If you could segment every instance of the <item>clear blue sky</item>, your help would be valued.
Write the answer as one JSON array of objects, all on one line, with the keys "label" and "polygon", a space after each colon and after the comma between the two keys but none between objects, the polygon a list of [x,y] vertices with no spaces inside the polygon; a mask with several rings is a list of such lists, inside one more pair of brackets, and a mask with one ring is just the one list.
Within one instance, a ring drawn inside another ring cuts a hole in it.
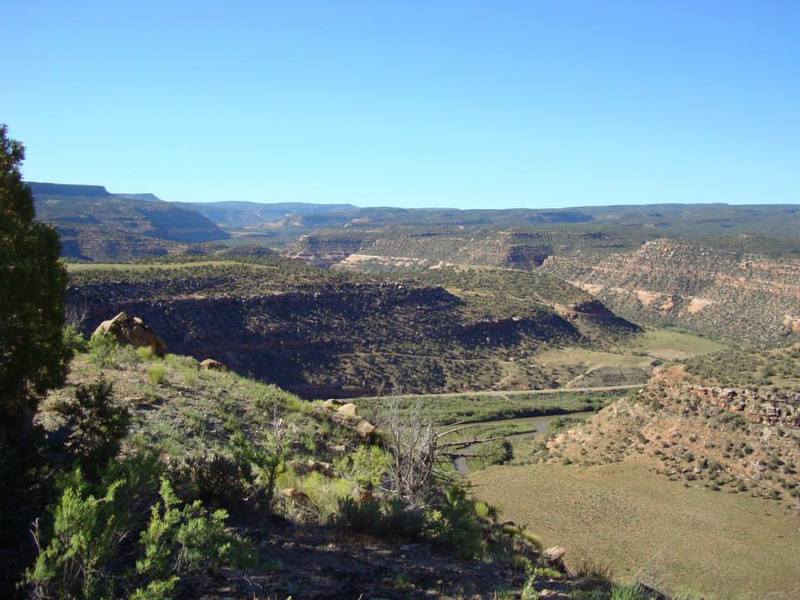
[{"label": "clear blue sky", "polygon": [[540,207],[618,203],[679,202],[800,202],[800,1],[622,1],[395,1],[177,2],[1,0],[0,35],[5,47],[0,118],[29,149],[24,171],[28,180],[102,184],[118,192],[153,192],[170,201],[226,200],[344,202],[369,205],[483,207]]}]

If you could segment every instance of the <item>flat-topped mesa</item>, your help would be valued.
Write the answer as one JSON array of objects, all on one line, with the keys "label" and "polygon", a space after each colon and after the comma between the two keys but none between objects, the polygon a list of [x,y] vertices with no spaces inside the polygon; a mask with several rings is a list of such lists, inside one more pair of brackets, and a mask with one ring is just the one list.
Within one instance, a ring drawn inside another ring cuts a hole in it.
[{"label": "flat-topped mesa", "polygon": [[118,314],[112,319],[104,321],[97,327],[92,336],[111,335],[121,344],[131,345],[135,347],[149,347],[156,356],[165,356],[167,348],[165,343],[154,330],[145,324],[140,317],[132,317],[123,311]]}]

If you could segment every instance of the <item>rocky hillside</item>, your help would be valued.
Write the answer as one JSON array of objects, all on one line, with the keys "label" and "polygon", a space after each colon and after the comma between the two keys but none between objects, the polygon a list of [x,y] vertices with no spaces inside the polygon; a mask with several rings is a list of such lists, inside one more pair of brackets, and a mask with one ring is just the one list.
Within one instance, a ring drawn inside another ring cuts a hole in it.
[{"label": "rocky hillside", "polygon": [[624,235],[609,235],[597,232],[567,231],[539,231],[531,229],[498,229],[494,227],[394,227],[377,228],[355,227],[344,230],[325,230],[303,237],[286,251],[287,255],[325,266],[335,265],[340,269],[381,271],[432,268],[450,265],[484,266],[523,269],[533,269],[542,265],[549,256],[573,253],[577,251],[604,253],[635,247],[636,243]]},{"label": "rocky hillside", "polygon": [[[351,408],[304,402],[282,390],[218,370],[203,368],[195,359],[171,355],[161,359],[128,346],[108,346],[96,342],[73,360],[67,385],[50,393],[36,419],[46,434],[48,451],[63,458],[90,445],[76,417],[81,391],[97,380],[108,386],[113,410],[128,414],[129,427],[108,477],[70,487],[77,474],[65,482],[64,497],[77,511],[90,491],[103,494],[106,511],[93,514],[103,528],[60,530],[66,540],[80,536],[89,547],[73,560],[81,566],[91,561],[92,574],[70,573],[60,580],[58,556],[39,557],[50,567],[19,588],[20,597],[62,597],[73,581],[89,581],[107,597],[244,598],[304,598],[324,600],[361,597],[466,599],[494,597],[500,589],[520,590],[529,578],[523,565],[536,561],[541,551],[514,527],[501,528],[489,508],[460,496],[458,508],[433,488],[444,503],[406,511],[395,504],[393,524],[381,512],[392,500],[376,489],[386,476],[388,454],[374,430],[364,435]],[[178,538],[196,554],[184,555],[169,577],[143,558],[148,522],[161,525],[160,552],[169,553],[171,529],[182,528]],[[609,583],[568,578],[564,572],[551,568],[541,572],[535,585],[565,591],[552,597],[565,599],[570,589],[608,589]],[[58,549],[58,540],[38,529],[39,542]],[[161,501],[171,509],[172,521],[158,521]],[[36,553],[32,537],[21,544],[21,553]],[[131,593],[158,579],[148,595]],[[104,493],[110,482],[125,493]],[[218,529],[208,533],[211,510]],[[121,541],[104,545],[105,534]]]},{"label": "rocky hillside", "polygon": [[53,225],[58,229],[62,242],[62,254],[67,257],[87,260],[120,260],[163,255],[180,250],[182,244],[227,239],[228,234],[196,211],[161,201],[152,195],[130,194],[114,195],[101,186],[69,185],[31,182],[30,186],[33,191],[38,218]]},{"label": "rocky hillside", "polygon": [[557,385],[548,372],[530,360],[539,350],[554,345],[602,345],[639,331],[635,325],[617,317],[583,292],[546,276],[526,275],[531,280],[515,287],[489,278],[470,283],[468,274],[432,281],[408,279],[389,280],[320,271],[282,260],[248,264],[223,261],[73,270],[69,304],[85,317],[82,324],[87,332],[120,311],[140,315],[161,333],[171,350],[199,358],[214,357],[241,373],[249,373],[307,397],[375,395],[393,392],[436,392],[500,388],[524,389]]},{"label": "rocky hillside", "polygon": [[791,258],[773,259],[721,250],[696,242],[661,239],[645,243],[636,250],[603,257],[594,254],[550,257],[544,262],[543,269],[567,280],[604,301],[609,307],[628,318],[642,322],[679,325],[709,334],[753,342],[773,342],[800,332],[800,260]]},{"label": "rocky hillside", "polygon": [[780,391],[761,387],[717,387],[691,376],[681,366],[659,370],[647,387],[606,407],[584,425],[570,429],[550,439],[537,456],[543,461],[588,465],[630,461],[649,465],[671,479],[683,480],[686,484],[731,493],[745,493],[773,501],[780,506],[800,512],[800,393],[797,389]]}]

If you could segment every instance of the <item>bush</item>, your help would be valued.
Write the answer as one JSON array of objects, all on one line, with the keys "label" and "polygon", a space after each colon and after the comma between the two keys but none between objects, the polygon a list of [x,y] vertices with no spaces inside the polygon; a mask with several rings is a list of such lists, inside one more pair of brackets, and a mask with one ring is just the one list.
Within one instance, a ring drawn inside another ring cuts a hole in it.
[{"label": "bush", "polygon": [[483,532],[480,521],[475,511],[475,503],[467,497],[465,490],[458,486],[452,486],[447,492],[444,501],[439,507],[429,512],[428,517],[428,524],[429,534],[433,541],[453,551],[462,558],[477,558],[483,555]]},{"label": "bush", "polygon": [[56,411],[66,417],[73,429],[69,442],[70,449],[78,458],[85,471],[92,476],[119,452],[121,441],[127,433],[131,417],[128,409],[114,402],[112,384],[100,379],[96,383],[87,385],[77,385],[74,400],[56,406]]},{"label": "bush", "polygon": [[382,483],[390,464],[390,456],[377,446],[369,446],[361,445],[350,457],[336,464],[337,471],[346,474],[347,478],[352,480],[362,489],[373,489]]},{"label": "bush", "polygon": [[[62,493],[54,509],[51,523],[36,530],[37,544],[40,550],[33,567],[26,573],[25,581],[33,598],[111,598],[128,597],[140,600],[161,600],[169,597],[183,575],[200,571],[213,571],[225,566],[243,567],[253,564],[255,555],[251,544],[226,530],[227,513],[221,510],[209,513],[199,500],[187,505],[180,502],[167,478],[161,478],[159,499],[152,503],[153,494],[159,485],[155,476],[159,469],[157,461],[152,457],[136,457],[113,465],[103,474],[100,483],[91,485],[78,469],[62,481]],[[43,541],[45,530],[49,530],[48,541]]]},{"label": "bush", "polygon": [[152,597],[157,593],[169,593],[177,582],[179,575],[204,570],[214,570],[224,566],[243,566],[254,563],[255,555],[249,543],[225,530],[225,523],[228,513],[221,509],[209,514],[199,500],[183,506],[168,480],[162,477],[160,494],[161,500],[152,507],[150,522],[140,537],[145,556],[136,562],[136,572],[150,580],[146,587],[137,589],[135,594],[142,598]]},{"label": "bush", "polygon": [[635,584],[613,584],[612,586],[609,600],[644,600],[648,597],[641,585],[633,583]]},{"label": "bush", "polygon": [[136,349],[136,354],[138,358],[142,361],[146,362],[158,359],[152,347],[148,346],[143,346]]},{"label": "bush", "polygon": [[238,506],[246,499],[248,482],[252,481],[249,464],[235,457],[229,456],[213,450],[202,454],[192,454],[188,456],[177,466],[173,467],[171,471],[172,475],[181,485],[181,496],[198,499],[210,504],[232,508]]},{"label": "bush", "polygon": [[161,364],[154,364],[149,367],[147,373],[149,382],[154,385],[160,385],[165,381],[166,377],[166,371],[165,367]]},{"label": "bush", "polygon": [[26,582],[32,586],[33,598],[93,598],[110,595],[112,585],[109,564],[116,547],[122,539],[123,532],[119,527],[119,490],[123,481],[115,481],[107,487],[100,497],[90,493],[88,484],[83,479],[79,470],[71,476],[54,510],[52,533],[48,544],[42,548],[36,532],[37,541],[40,551],[33,568],[26,573]]},{"label": "bush", "polygon": [[70,357],[78,353],[83,353],[89,351],[89,344],[80,331],[74,325],[68,325],[64,327],[63,334],[63,342],[66,351]]},{"label": "bush", "polygon": [[422,510],[409,508],[398,501],[385,503],[375,498],[370,498],[360,502],[350,498],[345,498],[340,500],[338,508],[333,520],[335,525],[343,530],[351,532],[370,535],[381,538],[389,538],[413,541],[425,540],[426,522],[426,515]]},{"label": "bush", "polygon": [[88,343],[90,359],[93,363],[102,368],[109,366],[112,362],[112,358],[119,346],[116,340],[112,335],[106,334],[97,334],[92,336]]},{"label": "bush", "polygon": [[436,503],[436,507],[424,509],[410,506],[398,499],[383,502],[376,498],[369,498],[359,502],[351,498],[345,498],[340,501],[333,523],[343,530],[386,538],[430,541],[451,551],[463,558],[477,558],[484,555],[483,530],[481,520],[476,513],[475,503],[466,497],[466,492],[460,487],[452,487],[441,501]]}]

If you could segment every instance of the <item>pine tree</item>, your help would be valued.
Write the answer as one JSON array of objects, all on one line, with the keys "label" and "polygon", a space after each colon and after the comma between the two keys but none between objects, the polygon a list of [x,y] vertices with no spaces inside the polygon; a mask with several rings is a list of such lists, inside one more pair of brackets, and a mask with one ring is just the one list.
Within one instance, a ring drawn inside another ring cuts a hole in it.
[{"label": "pine tree", "polygon": [[20,167],[24,154],[23,144],[7,137],[7,126],[0,124],[0,434],[8,443],[19,444],[29,438],[39,395],[46,390],[64,381],[66,356],[62,341],[66,272],[59,259],[60,246],[58,235],[52,227],[36,221],[32,193],[28,185],[23,182]]}]

